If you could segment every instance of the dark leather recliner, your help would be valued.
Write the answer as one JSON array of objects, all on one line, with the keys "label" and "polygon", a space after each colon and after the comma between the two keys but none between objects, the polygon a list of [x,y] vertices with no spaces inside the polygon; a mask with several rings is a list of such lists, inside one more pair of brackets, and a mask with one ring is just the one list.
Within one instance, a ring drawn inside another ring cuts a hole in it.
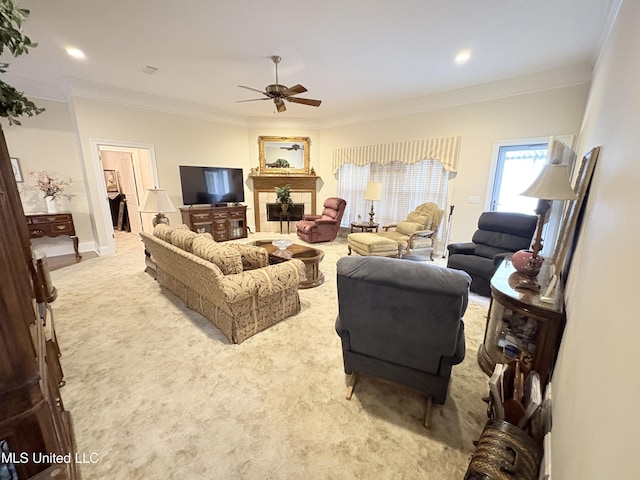
[{"label": "dark leather recliner", "polygon": [[325,200],[322,215],[304,215],[303,219],[296,224],[298,237],[310,243],[324,242],[334,240],[339,232],[340,224],[342,218],[346,207],[346,200],[336,197],[331,197]]},{"label": "dark leather recliner", "polygon": [[[336,322],[336,330],[341,339],[345,374],[361,373],[378,377],[410,387],[426,395],[428,399],[424,425],[430,428],[431,401],[442,405],[446,399],[452,366],[461,362],[465,355],[465,341],[463,317],[467,307],[470,277],[463,272],[414,261],[374,256],[360,257],[341,257],[337,263],[337,282],[339,313]],[[346,393],[350,399],[353,388],[353,383]]]},{"label": "dark leather recliner", "polygon": [[537,221],[537,216],[517,213],[501,212],[483,212],[478,221],[478,229],[474,234],[471,242],[449,244],[447,248],[449,253],[447,267],[467,272],[472,277],[471,291],[486,296],[491,296],[490,281],[500,263],[518,250],[530,248]]}]

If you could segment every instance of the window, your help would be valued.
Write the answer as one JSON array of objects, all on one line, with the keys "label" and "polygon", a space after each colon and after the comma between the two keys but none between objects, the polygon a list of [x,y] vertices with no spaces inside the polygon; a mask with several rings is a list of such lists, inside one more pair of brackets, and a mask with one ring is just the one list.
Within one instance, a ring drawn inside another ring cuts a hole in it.
[{"label": "window", "polygon": [[342,226],[348,227],[352,221],[368,221],[371,202],[364,199],[365,186],[369,181],[382,183],[382,200],[374,203],[375,221],[382,226],[397,223],[402,220],[417,206],[426,202],[434,202],[444,209],[446,201],[448,173],[440,162],[436,160],[423,160],[413,164],[394,162],[386,164],[375,163],[359,166],[349,163],[343,164],[338,171],[338,196],[346,200],[347,205],[342,222]]}]

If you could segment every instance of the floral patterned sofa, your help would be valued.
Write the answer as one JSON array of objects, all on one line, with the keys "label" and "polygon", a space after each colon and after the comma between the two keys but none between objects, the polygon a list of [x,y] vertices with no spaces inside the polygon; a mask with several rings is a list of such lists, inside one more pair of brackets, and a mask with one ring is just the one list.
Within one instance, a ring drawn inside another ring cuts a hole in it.
[{"label": "floral patterned sofa", "polygon": [[300,311],[298,288],[300,281],[305,279],[305,267],[303,262],[295,259],[275,265],[268,265],[268,255],[265,249],[243,244],[215,242],[209,234],[196,234],[184,226],[175,228],[162,224],[155,226],[153,235],[143,232],[139,233],[156,266],[156,278],[160,284],[178,296],[188,308],[198,312],[207,318],[233,343],[239,344],[251,336]]}]

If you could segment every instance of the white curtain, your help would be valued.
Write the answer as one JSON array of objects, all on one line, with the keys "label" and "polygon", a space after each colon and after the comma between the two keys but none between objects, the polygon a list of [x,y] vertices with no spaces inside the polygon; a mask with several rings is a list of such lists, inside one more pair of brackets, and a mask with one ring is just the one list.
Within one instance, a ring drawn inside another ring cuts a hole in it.
[{"label": "white curtain", "polygon": [[[365,186],[369,181],[382,183],[382,200],[374,202],[375,220],[381,226],[399,223],[417,206],[426,202],[433,202],[446,209],[448,181],[456,175],[461,140],[460,136],[383,144],[335,148],[333,158],[333,170],[338,179],[338,196],[347,200],[347,205],[342,222],[342,227],[349,227],[351,222],[368,221],[371,202],[364,199]],[[438,233],[438,239],[442,239],[445,231],[444,218]]]},{"label": "white curtain", "polygon": [[[409,165],[398,162],[384,164],[374,163],[362,166],[347,164],[342,165],[338,172],[338,196],[346,200],[347,205],[342,222],[342,227],[349,227],[350,223],[360,220],[368,222],[371,202],[364,199],[365,186],[369,181],[382,183],[382,197],[380,201],[374,202],[375,222],[382,226],[399,223],[417,206],[426,202],[434,202],[444,210],[446,203],[448,182],[450,174],[438,160],[424,160],[417,163]],[[441,227],[439,235],[445,230]]]}]

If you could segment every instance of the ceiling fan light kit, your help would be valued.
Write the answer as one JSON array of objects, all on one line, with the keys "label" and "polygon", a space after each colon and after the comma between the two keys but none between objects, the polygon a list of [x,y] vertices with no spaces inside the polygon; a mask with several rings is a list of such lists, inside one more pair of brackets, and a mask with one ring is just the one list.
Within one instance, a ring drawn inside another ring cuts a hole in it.
[{"label": "ceiling fan light kit", "polygon": [[271,59],[275,65],[275,83],[266,86],[264,91],[253,88],[247,86],[239,85],[240,88],[243,88],[263,94],[266,97],[237,101],[236,103],[253,101],[266,100],[272,99],[276,107],[278,113],[286,111],[285,100],[289,102],[318,107],[322,102],[319,100],[295,97],[295,95],[308,91],[304,86],[297,84],[290,88],[280,84],[278,78],[278,65],[281,60],[281,56],[273,55]]}]

